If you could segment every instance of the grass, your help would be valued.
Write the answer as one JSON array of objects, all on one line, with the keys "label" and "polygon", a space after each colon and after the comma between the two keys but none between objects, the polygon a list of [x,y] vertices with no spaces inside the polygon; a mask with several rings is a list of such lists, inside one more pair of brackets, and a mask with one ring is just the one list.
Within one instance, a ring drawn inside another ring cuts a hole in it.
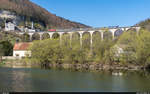
[{"label": "grass", "polygon": [[6,61],[4,60],[3,59],[0,63],[0,67],[4,65],[5,65]]}]

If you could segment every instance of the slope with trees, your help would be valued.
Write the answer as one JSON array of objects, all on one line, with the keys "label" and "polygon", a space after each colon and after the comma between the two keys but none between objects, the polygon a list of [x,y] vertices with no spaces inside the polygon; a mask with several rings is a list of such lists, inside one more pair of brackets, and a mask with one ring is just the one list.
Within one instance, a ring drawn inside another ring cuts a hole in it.
[{"label": "slope with trees", "polygon": [[[38,23],[46,27],[51,28],[86,28],[90,26],[86,26],[86,25],[75,22],[70,21],[61,17],[59,17],[51,13],[37,5],[28,0],[0,0],[0,9],[3,10],[8,10],[12,12],[16,13],[16,15],[20,16],[26,21],[30,22],[31,21],[35,21],[33,22]],[[36,27],[38,25],[37,23]]]},{"label": "slope with trees", "polygon": [[[96,63],[102,65],[107,65],[110,67],[116,66],[137,68],[135,67],[143,68],[147,68],[150,64],[150,49],[149,51],[150,45],[150,32],[147,31],[143,29],[141,29],[138,33],[133,31],[129,31],[125,32],[120,36],[113,40],[110,38],[104,38],[104,40],[100,40],[99,41],[100,37],[94,37],[93,44],[94,42],[92,49],[90,47],[90,38],[87,34],[83,36],[83,44],[82,48],[78,40],[80,36],[74,36],[72,42],[69,42],[71,41],[66,39],[70,37],[66,35],[61,39],[63,39],[61,45],[59,39],[48,39],[40,41],[34,41],[33,44],[30,49],[32,53],[31,61],[35,62],[39,62],[41,65],[45,66],[49,66],[49,64],[66,64],[64,63],[71,64],[94,64]],[[123,49],[123,53],[119,53],[119,54],[120,55],[116,56],[116,52],[119,50],[114,48],[116,45]],[[96,32],[94,36],[101,36],[97,33]],[[103,32],[106,33],[108,32]],[[72,45],[69,44],[71,43]]]}]

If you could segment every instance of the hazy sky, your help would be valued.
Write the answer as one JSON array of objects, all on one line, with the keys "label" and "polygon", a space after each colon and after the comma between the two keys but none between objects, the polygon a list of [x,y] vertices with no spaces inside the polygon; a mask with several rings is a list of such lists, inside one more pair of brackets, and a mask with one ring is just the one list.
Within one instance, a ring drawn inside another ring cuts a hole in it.
[{"label": "hazy sky", "polygon": [[55,15],[63,17],[72,21],[80,22],[81,23],[95,27],[112,26],[117,26],[115,25],[124,26],[130,26],[135,24],[139,22],[140,21],[147,19],[145,18],[150,18],[150,0],[30,0],[33,2],[37,4],[46,9],[52,13],[57,14]]}]

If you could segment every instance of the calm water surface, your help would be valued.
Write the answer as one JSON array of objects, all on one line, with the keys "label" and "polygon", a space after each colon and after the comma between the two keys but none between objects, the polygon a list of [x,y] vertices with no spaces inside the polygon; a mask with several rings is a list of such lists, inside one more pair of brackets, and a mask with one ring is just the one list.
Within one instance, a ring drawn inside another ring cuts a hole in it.
[{"label": "calm water surface", "polygon": [[122,76],[112,76],[110,73],[106,72],[77,72],[65,70],[45,70],[32,68],[30,69],[21,68],[17,69],[9,68],[0,68],[0,91],[11,91],[30,92],[41,92],[60,91],[81,91],[79,92],[86,91],[97,91],[101,92],[116,91],[149,91],[150,89],[150,77],[149,73],[143,72],[124,72],[124,75]]}]

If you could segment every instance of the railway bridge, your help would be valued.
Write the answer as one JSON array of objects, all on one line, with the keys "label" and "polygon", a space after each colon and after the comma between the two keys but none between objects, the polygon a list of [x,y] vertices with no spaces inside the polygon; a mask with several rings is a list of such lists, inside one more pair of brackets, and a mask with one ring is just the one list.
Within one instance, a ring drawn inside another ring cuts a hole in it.
[{"label": "railway bridge", "polygon": [[30,41],[32,41],[32,38],[35,33],[38,33],[40,37],[40,40],[42,40],[42,38],[43,34],[47,33],[51,39],[52,37],[53,39],[53,35],[56,33],[59,34],[60,42],[62,41],[62,35],[65,34],[69,34],[70,38],[70,41],[72,41],[72,36],[74,33],[78,33],[80,36],[80,45],[82,45],[82,40],[84,32],[85,33],[89,33],[90,35],[90,42],[92,47],[93,41],[93,35],[95,32],[99,32],[101,36],[101,40],[105,39],[104,38],[104,35],[105,31],[110,32],[111,32],[112,38],[113,39],[115,39],[116,36],[120,35],[124,32],[129,31],[127,30],[134,29],[138,34],[138,32],[140,29],[140,27],[119,27],[117,28],[91,28],[75,30],[65,29],[67,30],[63,29],[65,30],[57,30],[54,32],[45,32],[47,31],[41,32],[19,32],[18,34],[22,35],[26,33],[30,36]]}]

